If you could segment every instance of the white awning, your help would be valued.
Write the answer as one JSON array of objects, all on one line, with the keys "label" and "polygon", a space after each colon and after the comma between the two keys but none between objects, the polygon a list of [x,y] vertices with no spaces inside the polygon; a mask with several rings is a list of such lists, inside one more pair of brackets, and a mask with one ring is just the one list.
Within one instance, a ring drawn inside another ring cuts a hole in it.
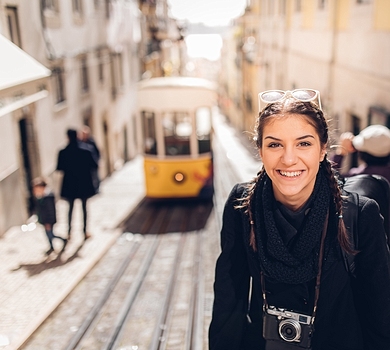
[{"label": "white awning", "polygon": [[[2,35],[0,35],[0,97],[6,95],[4,93],[11,94],[15,91],[26,88],[35,92],[38,92],[38,85],[35,83],[39,83],[49,77],[52,72]],[[35,82],[34,86],[27,86]]]}]

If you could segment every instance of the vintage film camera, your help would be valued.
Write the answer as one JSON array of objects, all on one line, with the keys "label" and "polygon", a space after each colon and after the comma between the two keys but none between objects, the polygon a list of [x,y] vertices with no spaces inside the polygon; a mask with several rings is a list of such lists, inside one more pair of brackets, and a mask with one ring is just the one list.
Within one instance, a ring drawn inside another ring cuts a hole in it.
[{"label": "vintage film camera", "polygon": [[314,329],[311,323],[312,317],[307,315],[297,313],[272,306],[268,306],[263,313],[263,336],[266,340],[266,350],[305,349],[311,349],[311,341]]}]

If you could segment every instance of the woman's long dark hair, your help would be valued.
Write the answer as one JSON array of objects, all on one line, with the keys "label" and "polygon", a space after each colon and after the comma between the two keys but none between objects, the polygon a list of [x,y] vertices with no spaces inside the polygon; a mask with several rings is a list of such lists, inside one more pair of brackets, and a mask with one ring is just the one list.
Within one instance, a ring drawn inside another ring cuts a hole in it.
[{"label": "woman's long dark hair", "polygon": [[[256,122],[254,140],[258,149],[262,149],[262,144],[264,128],[273,118],[296,114],[304,116],[309,123],[314,127],[319,137],[320,141],[322,147],[326,147],[329,141],[328,124],[322,111],[313,103],[290,99],[273,103],[267,106],[264,110],[260,112]],[[343,205],[342,192],[334,170],[326,154],[323,160],[321,166],[327,178],[330,189],[334,199],[335,207],[339,217],[342,217],[343,209]],[[256,239],[254,230],[253,217],[251,206],[256,186],[263,177],[265,173],[264,166],[254,179],[249,183],[246,196],[241,199],[241,203],[236,207],[244,208],[249,217],[251,226],[250,239],[250,245],[255,252],[256,250]],[[356,253],[351,247],[349,236],[343,221],[341,218],[338,222],[338,230],[337,237],[340,245],[343,250],[350,254]]]}]

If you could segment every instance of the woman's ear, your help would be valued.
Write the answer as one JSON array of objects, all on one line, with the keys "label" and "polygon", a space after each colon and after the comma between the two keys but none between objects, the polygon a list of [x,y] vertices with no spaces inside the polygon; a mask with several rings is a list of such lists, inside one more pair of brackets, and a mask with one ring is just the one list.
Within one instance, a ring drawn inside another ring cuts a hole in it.
[{"label": "woman's ear", "polygon": [[320,157],[320,162],[321,162],[323,161],[326,154],[327,154],[327,150],[326,147],[324,147],[321,152]]},{"label": "woman's ear", "polygon": [[261,148],[258,150],[260,158],[262,158],[262,149]]}]

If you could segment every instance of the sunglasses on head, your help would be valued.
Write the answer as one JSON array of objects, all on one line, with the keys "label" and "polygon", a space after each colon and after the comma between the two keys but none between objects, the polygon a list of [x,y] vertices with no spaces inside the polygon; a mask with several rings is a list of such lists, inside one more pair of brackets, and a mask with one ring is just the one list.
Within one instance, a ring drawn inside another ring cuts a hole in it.
[{"label": "sunglasses on head", "polygon": [[259,99],[259,107],[261,112],[267,105],[278,102],[286,98],[292,97],[300,101],[305,102],[313,102],[322,110],[320,98],[320,92],[316,90],[312,89],[297,89],[290,91],[274,90],[270,90],[259,93],[258,97]]}]

